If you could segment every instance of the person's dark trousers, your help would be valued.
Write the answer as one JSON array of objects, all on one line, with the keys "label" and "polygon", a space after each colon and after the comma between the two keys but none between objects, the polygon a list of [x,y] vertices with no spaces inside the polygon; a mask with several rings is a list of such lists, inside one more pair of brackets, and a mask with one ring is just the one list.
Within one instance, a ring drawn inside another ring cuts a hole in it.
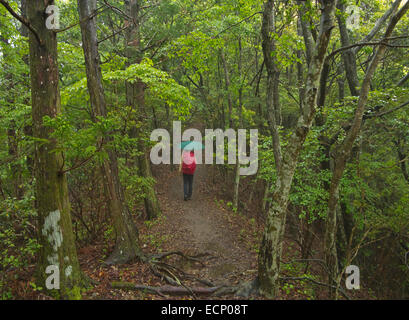
[{"label": "person's dark trousers", "polygon": [[191,198],[192,197],[193,179],[193,175],[185,174],[183,174],[184,190],[184,199],[186,200]]}]

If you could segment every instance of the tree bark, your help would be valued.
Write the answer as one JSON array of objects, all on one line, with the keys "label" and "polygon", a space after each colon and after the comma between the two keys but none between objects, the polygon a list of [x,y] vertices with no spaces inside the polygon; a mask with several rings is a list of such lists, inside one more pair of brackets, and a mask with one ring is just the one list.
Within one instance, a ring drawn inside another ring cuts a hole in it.
[{"label": "tree bark", "polygon": [[[390,8],[377,20],[374,26],[371,30],[359,43],[370,42],[381,29],[384,24],[385,24],[387,20],[397,9],[402,1],[403,0],[395,0],[392,4]],[[358,46],[353,49],[355,55],[363,48],[362,46]]]},{"label": "tree bark", "polygon": [[313,121],[316,110],[316,101],[319,82],[321,72],[328,45],[333,27],[333,22],[335,6],[335,0],[323,1],[322,5],[319,34],[317,36],[316,44],[310,49],[313,37],[310,30],[303,25],[303,32],[305,35],[307,52],[311,52],[311,59],[308,68],[306,83],[305,101],[303,105],[303,113],[300,117],[294,132],[289,140],[288,146],[283,154],[282,164],[278,175],[272,199],[272,203],[267,216],[265,228],[259,252],[258,265],[258,275],[261,293],[269,297],[275,297],[278,291],[278,285],[283,238],[285,227],[287,211],[287,207],[291,185],[298,161],[298,158]]},{"label": "tree bark", "polygon": [[[22,166],[18,163],[19,151],[19,146],[17,137],[16,124],[14,120],[11,120],[9,125],[7,129],[8,145],[8,152],[11,162],[10,168],[11,170],[11,177],[13,185],[13,195],[16,199],[21,200],[25,191],[22,187]],[[10,69],[9,71],[5,76],[8,91],[12,92],[14,84],[13,78],[13,74]],[[15,104],[14,97],[10,94],[5,98],[10,108]],[[0,41],[6,45],[4,46],[9,46],[8,39],[4,38],[0,33]],[[7,60],[8,55],[7,51],[3,53],[4,60]],[[7,73],[8,67],[6,64],[5,69]]]},{"label": "tree bark", "polygon": [[[147,116],[145,106],[145,85],[139,80],[134,83],[126,83],[126,88],[127,104],[137,111],[137,119],[142,126],[132,128],[130,133],[132,138],[137,138],[138,151],[142,154],[137,159],[140,175],[147,179],[153,180],[150,161],[144,137],[144,129],[147,130]],[[128,14],[134,21],[128,21],[131,25],[128,29],[126,34],[128,65],[142,62],[143,56],[140,45],[140,22],[141,0],[129,0],[128,5]],[[144,201],[147,219],[149,220],[157,217],[161,214],[161,210],[159,204],[153,185],[147,184],[144,189],[145,196]]]},{"label": "tree bark", "polygon": [[397,84],[397,86],[403,86],[405,83],[409,78],[409,72],[401,79],[400,80]]},{"label": "tree bark", "polygon": [[263,19],[261,31],[262,39],[262,44],[264,60],[267,72],[267,87],[266,100],[269,126],[271,131],[275,164],[277,172],[280,170],[282,158],[278,126],[281,122],[281,112],[279,94],[279,85],[280,71],[275,58],[273,58],[272,54],[276,49],[275,39],[271,35],[271,33],[275,32],[275,14],[274,1],[268,0],[265,5],[263,15]]},{"label": "tree bark", "polygon": [[396,146],[397,154],[401,170],[403,176],[408,183],[409,183],[409,174],[406,163],[407,159],[407,156],[405,155],[399,139],[395,144]]},{"label": "tree bark", "polygon": [[233,128],[232,114],[233,110],[233,104],[230,91],[230,77],[225,56],[223,49],[220,50],[220,55],[223,67],[225,82],[225,86],[227,94],[228,104],[228,114],[229,112],[228,118],[229,128]]},{"label": "tree bark", "polygon": [[[239,37],[238,46],[238,75],[240,80],[239,95],[238,103],[239,122],[238,124],[239,128],[243,128],[242,105],[242,87],[243,83],[242,74],[242,49],[241,40]],[[233,208],[238,211],[239,199],[240,174],[240,165],[239,161],[236,162],[235,171],[234,191],[233,200]],[[238,150],[238,152],[245,152],[242,150]]]},{"label": "tree bark", "polygon": [[[354,118],[352,125],[341,145],[335,150],[333,155],[334,159],[334,168],[331,183],[328,204],[328,210],[324,245],[326,264],[330,271],[329,280],[332,281],[337,278],[338,269],[338,265],[336,249],[336,235],[337,229],[336,208],[338,203],[339,191],[339,185],[348,159],[357,136],[359,134],[370,89],[370,84],[375,71],[386,50],[387,46],[381,43],[375,53],[366,72],[361,88]],[[409,2],[406,2],[398,12],[392,16],[385,32],[384,39],[390,37],[396,25],[409,8]],[[388,42],[388,40],[383,41]]]},{"label": "tree bark", "polygon": [[[346,76],[348,83],[351,95],[354,96],[358,96],[359,92],[358,90],[359,86],[359,82],[357,73],[356,58],[355,51],[352,49],[348,50],[344,50],[342,54]],[[338,24],[340,33],[341,43],[342,47],[350,46],[350,41],[348,32],[345,21],[344,21],[342,16],[337,15]],[[337,5],[337,9],[344,13],[345,9],[345,5],[344,0],[339,0]]]},{"label": "tree bark", "polygon": [[8,153],[12,160],[11,169],[11,175],[13,186],[13,195],[17,200],[21,200],[24,195],[24,191],[22,177],[22,166],[18,163],[19,153],[19,149],[17,136],[15,122],[12,120],[10,126],[7,131],[8,139]]},{"label": "tree bark", "polygon": [[[113,252],[106,262],[108,264],[125,263],[135,258],[142,258],[143,254],[139,246],[138,231],[124,203],[124,197],[122,187],[119,180],[117,157],[113,150],[107,150],[108,159],[103,160],[101,167],[103,177],[104,189],[108,206],[113,223],[116,236],[116,241],[115,248]],[[102,82],[102,75],[100,65],[100,58],[98,50],[98,45],[96,23],[96,17],[91,19],[87,19],[96,9],[96,0],[78,0],[78,9],[81,22],[81,28],[83,47],[85,58],[88,88],[94,121],[98,121],[96,117],[107,117],[105,97]],[[107,142],[113,139],[105,135],[102,139]]]},{"label": "tree bark", "polygon": [[[304,70],[303,63],[299,61],[298,63],[297,61],[297,83],[299,94],[299,107],[300,113],[302,113],[303,107],[303,103],[305,95],[304,80]],[[297,32],[298,36],[302,36],[302,28],[300,20],[302,19],[297,19]],[[297,50],[297,58],[301,60],[303,55],[302,50]]]},{"label": "tree bark", "polygon": [[[47,6],[53,4],[55,1],[37,0],[27,1],[27,14],[29,23],[38,32],[36,37],[31,31],[29,37],[30,54],[31,88],[33,128],[33,137],[48,142],[44,143],[35,142],[35,171],[36,185],[35,190],[38,219],[39,241],[41,247],[39,254],[36,275],[36,281],[39,286],[45,287],[45,280],[47,279],[46,268],[51,265],[58,266],[60,273],[60,290],[52,290],[50,294],[59,298],[78,298],[79,288],[85,285],[84,278],[80,270],[72,228],[66,175],[60,173],[63,163],[63,156],[61,152],[52,152],[57,146],[55,140],[50,138],[51,129],[43,125],[43,117],[48,116],[53,119],[61,113],[58,66],[57,61],[57,40],[54,32],[46,28],[46,17],[44,13]],[[42,45],[38,40],[40,36]]]}]

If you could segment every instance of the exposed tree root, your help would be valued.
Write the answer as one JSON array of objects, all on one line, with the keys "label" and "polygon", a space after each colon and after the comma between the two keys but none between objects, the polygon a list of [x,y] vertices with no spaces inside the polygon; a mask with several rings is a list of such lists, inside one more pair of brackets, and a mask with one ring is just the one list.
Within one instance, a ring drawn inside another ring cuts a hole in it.
[{"label": "exposed tree root", "polygon": [[[216,296],[220,296],[232,294],[237,294],[242,297],[248,297],[254,290],[256,281],[237,286],[217,285],[205,279],[201,279],[193,275],[186,272],[178,267],[163,261],[166,258],[172,256],[179,256],[188,261],[199,263],[204,267],[204,263],[198,258],[211,255],[207,253],[203,253],[192,256],[187,255],[179,251],[165,253],[153,254],[145,258],[144,262],[148,263],[153,274],[168,284],[163,286],[154,287],[127,282],[112,282],[111,287],[115,289],[148,291],[149,292],[163,297],[166,295],[189,295],[195,298],[199,295]],[[184,283],[185,280],[192,280],[206,286],[207,287],[193,286],[189,286]]]},{"label": "exposed tree root", "polygon": [[246,282],[245,282],[239,285],[236,290],[235,295],[245,298],[247,298],[251,295],[255,295],[258,296],[260,295],[259,290],[259,285],[258,278],[257,278],[252,281]]},{"label": "exposed tree root", "polygon": [[157,294],[161,296],[168,295],[211,295],[215,293],[223,287],[209,287],[211,288],[203,287],[196,287],[186,288],[178,286],[173,286],[167,285],[159,287],[155,287],[142,285],[137,285],[133,283],[125,282],[112,282],[111,287],[115,289],[134,290],[149,291],[149,292]]},{"label": "exposed tree root", "polygon": [[199,263],[204,267],[204,263],[197,258],[207,256],[211,255],[207,253],[203,253],[193,256],[188,256],[183,253],[178,251],[171,252],[151,255],[148,261],[151,269],[154,274],[167,282],[171,285],[178,285],[184,286],[181,280],[186,279],[195,280],[210,287],[215,285],[209,281],[200,279],[171,264],[162,261],[165,258],[174,255],[180,256],[185,259],[191,261]]},{"label": "exposed tree root", "polygon": [[198,254],[193,256],[189,256],[184,254],[183,252],[177,251],[173,251],[171,252],[164,253],[158,254],[154,254],[150,256],[150,259],[153,260],[160,260],[167,257],[174,255],[176,255],[180,256],[185,259],[189,261],[196,262],[200,263],[203,267],[204,263],[199,259],[198,258],[207,256],[211,256],[211,254],[207,253],[208,252]]},{"label": "exposed tree root", "polygon": [[130,253],[120,254],[119,252],[115,252],[115,250],[104,262],[104,264],[108,266],[115,265],[119,265],[128,263],[139,258],[137,255]]},{"label": "exposed tree root", "polygon": [[136,247],[134,248],[130,248],[118,245],[110,255],[104,262],[105,265],[109,266],[113,265],[117,265],[129,263],[136,260],[142,261],[144,262],[148,260],[147,256],[141,251]]},{"label": "exposed tree root", "polygon": [[196,298],[199,295],[203,296],[203,295],[207,296],[220,297],[224,295],[229,295],[233,294],[238,296],[248,298],[250,294],[258,294],[258,287],[257,280],[249,282],[245,283],[238,286],[224,286],[226,285],[207,287],[192,287],[172,285],[166,285],[158,287],[147,286],[145,285],[140,285],[128,282],[112,282],[110,286],[114,289],[131,290],[135,290],[146,291],[164,297],[171,295],[178,295],[185,296],[190,295]]},{"label": "exposed tree root", "polygon": [[[199,258],[207,256],[212,256],[208,253],[202,253],[192,256],[187,255],[179,251],[173,251],[164,253],[139,256],[122,255],[114,254],[105,262],[106,265],[129,262],[129,260],[137,258],[148,264],[153,274],[168,284],[163,286],[156,287],[136,284],[129,282],[112,282],[110,286],[114,289],[131,290],[137,290],[146,291],[164,297],[167,295],[188,295],[197,298],[198,295],[217,296],[229,295],[233,294],[238,296],[247,298],[252,294],[258,294],[258,283],[257,279],[237,286],[217,285],[205,279],[201,279],[193,275],[186,272],[180,268],[162,260],[171,256],[178,256],[188,261],[199,263],[204,267],[204,263]],[[192,280],[206,286],[207,287],[193,286],[189,286],[184,283],[185,280]]]},{"label": "exposed tree root", "polygon": [[[175,288],[179,288],[186,294],[192,295],[196,299],[196,290],[186,286],[182,280],[188,279],[197,281],[210,287],[217,288],[209,281],[199,279],[192,275],[187,273],[183,270],[173,265],[163,262],[162,260],[167,257],[174,255],[180,256],[189,261],[197,262],[204,266],[204,263],[197,258],[200,256],[204,256],[208,254],[201,254],[194,256],[188,256],[181,252],[176,251],[165,253],[152,255],[148,261],[153,274],[165,281],[169,284]],[[199,294],[203,294],[202,291],[207,288],[199,288]]]}]

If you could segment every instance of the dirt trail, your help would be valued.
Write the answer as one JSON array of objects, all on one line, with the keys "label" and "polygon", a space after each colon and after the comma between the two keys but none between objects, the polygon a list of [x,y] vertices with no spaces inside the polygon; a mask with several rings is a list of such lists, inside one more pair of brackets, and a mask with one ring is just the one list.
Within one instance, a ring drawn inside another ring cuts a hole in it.
[{"label": "dirt trail", "polygon": [[163,212],[166,218],[167,233],[172,236],[172,243],[168,244],[170,250],[181,250],[191,254],[208,252],[212,258],[207,259],[205,267],[198,265],[183,265],[184,269],[217,284],[234,284],[254,277],[257,258],[255,252],[250,251],[239,237],[240,230],[235,222],[232,213],[228,213],[217,205],[214,199],[213,185],[209,176],[207,165],[198,165],[194,178],[192,200],[183,201],[183,182],[182,175],[177,172],[170,172],[165,180],[161,179],[159,194]]}]

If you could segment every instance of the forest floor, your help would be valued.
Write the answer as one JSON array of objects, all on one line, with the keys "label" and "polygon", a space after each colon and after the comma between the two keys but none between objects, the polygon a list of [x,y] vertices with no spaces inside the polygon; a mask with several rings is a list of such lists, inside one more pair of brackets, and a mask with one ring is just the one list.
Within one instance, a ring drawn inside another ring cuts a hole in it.
[{"label": "forest floor", "polygon": [[[176,170],[172,172],[169,167],[156,168],[158,172],[157,194],[161,205],[162,215],[157,219],[151,222],[144,222],[139,225],[141,243],[145,252],[151,253],[179,251],[189,256],[201,255],[200,262],[193,262],[181,257],[172,258],[170,262],[185,272],[203,280],[207,280],[218,286],[224,285],[233,286],[243,282],[253,280],[257,273],[257,249],[259,242],[260,226],[256,225],[254,219],[250,221],[244,217],[229,210],[225,202],[215,199],[214,189],[207,165],[198,165],[194,178],[193,195],[191,200],[183,201],[183,186],[182,175]],[[90,251],[101,251],[96,246],[80,250],[80,260],[85,268],[85,272],[98,281],[104,279],[99,286],[88,292],[86,296],[91,299],[165,299],[192,299],[192,296],[173,296],[163,297],[142,292],[111,289],[109,283],[113,281],[121,281],[152,286],[160,286],[166,283],[151,273],[148,266],[141,263],[119,266],[104,267],[87,260],[93,255]],[[207,287],[202,284],[186,281],[186,286]],[[235,298],[230,295],[221,298]]]},{"label": "forest floor", "polygon": [[[180,256],[172,256],[166,262],[197,278],[211,282],[216,286],[235,286],[255,279],[257,272],[257,252],[263,229],[262,222],[249,215],[234,212],[229,202],[221,197],[224,186],[214,180],[213,173],[209,165],[198,165],[194,180],[192,200],[184,201],[182,176],[177,170],[171,171],[169,166],[158,166],[153,169],[157,181],[156,189],[162,212],[161,216],[151,221],[144,221],[143,216],[136,220],[140,235],[140,242],[144,252],[148,254],[178,251],[190,256],[201,255],[200,262],[189,260]],[[138,299],[236,299],[241,298],[230,294],[217,297],[207,295],[197,296],[163,295],[140,291],[113,289],[111,283],[117,281],[155,287],[166,285],[165,281],[154,274],[147,263],[135,261],[129,264],[114,266],[106,266],[103,262],[112,250],[114,245],[113,241],[104,241],[80,248],[78,252],[81,268],[86,275],[99,283],[82,294],[84,299],[125,299],[129,300]],[[277,299],[326,299],[326,289],[312,285],[308,282],[293,281],[283,284]],[[17,299],[50,299],[38,290],[32,288],[34,265],[20,272],[15,282],[14,295]],[[283,251],[283,260],[288,261],[299,258],[299,253],[294,242],[286,238]],[[283,264],[283,276],[300,276],[300,270],[297,266]],[[187,280],[182,283],[189,287],[207,287],[194,280]],[[320,274],[319,269],[310,268],[311,274]],[[260,296],[249,295],[249,299],[261,299]]]}]

